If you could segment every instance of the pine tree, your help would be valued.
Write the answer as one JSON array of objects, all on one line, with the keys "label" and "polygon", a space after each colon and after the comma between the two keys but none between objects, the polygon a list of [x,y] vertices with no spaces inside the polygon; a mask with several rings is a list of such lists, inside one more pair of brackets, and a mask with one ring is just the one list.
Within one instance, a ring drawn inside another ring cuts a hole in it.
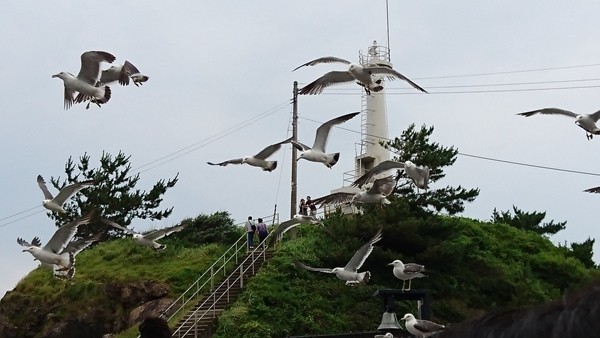
[{"label": "pine tree", "polygon": [[521,210],[515,206],[513,206],[514,217],[512,216],[510,211],[499,212],[494,208],[491,221],[494,223],[502,223],[524,230],[532,231],[541,235],[552,235],[557,233],[560,231],[565,229],[567,221],[555,223],[552,219],[550,222],[542,223],[542,220],[546,217],[546,212],[539,212],[535,211],[531,212],[526,212]]},{"label": "pine tree", "polygon": [[[454,164],[458,151],[453,147],[445,147],[429,140],[435,128],[422,125],[419,131],[415,129],[415,125],[411,124],[407,129],[402,132],[400,138],[385,142],[383,146],[397,155],[392,159],[399,162],[411,161],[419,166],[428,166],[430,170],[430,181],[435,182],[444,177],[443,168]],[[429,213],[432,208],[439,212],[443,210],[452,215],[464,211],[464,202],[472,202],[479,195],[479,189],[466,189],[461,186],[455,187],[431,188],[427,190],[416,191],[413,182],[403,171],[399,171],[398,183],[395,192],[407,200],[413,211],[424,211]]]},{"label": "pine tree", "polygon": [[104,152],[100,159],[100,168],[94,168],[90,167],[90,157],[87,153],[79,158],[79,164],[76,165],[70,156],[65,165],[66,180],[51,178],[50,182],[58,190],[68,184],[86,180],[95,180],[96,184],[81,190],[64,207],[66,214],[53,213],[48,215],[58,226],[94,211],[94,221],[87,226],[79,228],[78,237],[97,232],[106,227],[97,221],[99,217],[111,219],[125,226],[129,225],[134,218],[158,220],[168,217],[172,213],[173,207],[161,210],[157,210],[163,200],[162,195],[177,183],[178,175],[171,179],[158,181],[148,192],[135,188],[140,179],[139,173],[131,175],[130,157],[121,152],[114,156]]}]

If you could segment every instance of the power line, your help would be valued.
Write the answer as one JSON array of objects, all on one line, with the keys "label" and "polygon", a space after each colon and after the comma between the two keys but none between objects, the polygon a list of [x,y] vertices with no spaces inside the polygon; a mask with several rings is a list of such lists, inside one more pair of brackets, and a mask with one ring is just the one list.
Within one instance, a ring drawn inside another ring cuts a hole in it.
[{"label": "power line", "polygon": [[[559,168],[546,166],[538,165],[522,162],[512,161],[489,157],[458,152],[457,154],[463,156],[479,159],[509,164],[529,167],[541,169],[557,171],[583,175],[600,176],[600,173],[596,173],[580,171],[576,170]],[[337,128],[354,133],[361,134],[362,132],[351,129],[345,127],[337,126],[333,127]],[[363,135],[376,138],[383,140],[389,141],[393,141],[393,139],[382,137],[375,135],[368,134],[364,134]],[[302,119],[317,123],[318,124],[322,124],[322,122],[304,117],[299,117]]]}]

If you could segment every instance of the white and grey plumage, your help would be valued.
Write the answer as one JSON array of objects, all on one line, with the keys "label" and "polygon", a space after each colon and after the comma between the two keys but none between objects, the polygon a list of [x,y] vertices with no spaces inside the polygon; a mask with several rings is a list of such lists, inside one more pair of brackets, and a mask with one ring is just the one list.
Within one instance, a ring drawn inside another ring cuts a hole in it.
[{"label": "white and grey plumage", "polygon": [[592,139],[594,135],[600,135],[600,130],[595,123],[600,119],[600,110],[592,114],[577,114],[573,112],[567,110],[556,108],[544,108],[536,110],[517,114],[518,115],[524,116],[528,117],[536,114],[555,115],[561,115],[571,117],[575,119],[575,124],[577,125],[586,131],[586,136],[588,140]]},{"label": "white and grey plumage", "polygon": [[333,126],[343,123],[347,121],[360,113],[361,112],[354,112],[337,117],[324,123],[317,129],[315,138],[312,148],[302,143],[292,140],[291,143],[301,152],[297,160],[304,159],[310,161],[323,163],[326,167],[331,168],[338,162],[340,154],[339,152],[330,154],[327,154],[325,149],[326,147],[330,131]]},{"label": "white and grey plumage", "polygon": [[436,333],[445,329],[445,326],[431,321],[418,319],[415,318],[413,314],[408,313],[400,320],[405,320],[405,325],[407,330],[413,335],[419,338],[428,337]]},{"label": "white and grey plumage", "polygon": [[[74,241],[70,241],[67,245],[61,252],[61,254],[64,253],[72,254],[73,259],[82,251],[87,248],[94,243],[99,241],[105,233],[104,230],[86,238],[81,238]],[[64,279],[73,277],[75,273],[75,267],[73,264],[72,268],[67,271],[58,270],[53,273],[55,277]],[[42,266],[52,269],[54,268],[50,265],[42,262]]]},{"label": "white and grey plumage", "polygon": [[187,223],[182,225],[169,227],[158,230],[152,231],[145,234],[141,234],[131,230],[115,222],[104,218],[100,220],[106,224],[113,227],[124,231],[132,235],[135,242],[142,245],[151,247],[156,250],[164,250],[166,247],[166,245],[158,243],[156,241],[175,232],[181,231],[188,225]]},{"label": "white and grey plumage", "polygon": [[[100,62],[106,62],[111,63],[116,59],[113,55],[107,52],[101,51],[88,51],[81,54],[81,68],[77,76],[73,76],[70,72],[61,72],[52,76],[62,79],[64,83],[64,108],[68,109],[76,102],[82,102],[89,99],[98,104],[107,103],[111,96],[111,91],[108,86],[100,87],[95,87],[100,75]],[[82,94],[77,101],[74,97],[75,92]]]},{"label": "white and grey plumage", "polygon": [[74,183],[66,186],[61,189],[59,193],[55,197],[50,193],[42,176],[38,174],[37,181],[38,185],[42,191],[44,195],[44,199],[42,204],[46,209],[57,212],[62,213],[67,213],[63,208],[65,201],[69,199],[76,193],[82,189],[95,184],[95,180],[90,180]]},{"label": "white and grey plumage", "polygon": [[268,146],[255,155],[251,156],[224,161],[219,163],[207,162],[210,165],[226,166],[230,164],[247,164],[251,166],[259,167],[266,171],[270,172],[277,168],[277,161],[270,161],[266,159],[280,149],[282,144],[289,143],[292,137],[281,142],[276,143]]},{"label": "white and grey plumage", "polygon": [[319,205],[319,207],[326,205],[331,205],[357,203],[369,204],[374,203],[378,203],[383,206],[391,203],[387,198],[393,191],[396,183],[393,176],[388,176],[375,180],[372,186],[367,190],[356,193],[346,192],[338,192],[314,199],[313,201],[315,205]]},{"label": "white and grey plumage", "polygon": [[270,238],[269,246],[273,244],[277,239],[278,237],[282,235],[289,230],[301,224],[309,224],[316,225],[321,223],[316,217],[307,215],[296,214],[294,217],[289,220],[282,222],[271,235],[271,240]]},{"label": "white and grey plumage", "polygon": [[372,246],[382,238],[382,229],[379,229],[373,237],[357,250],[345,267],[327,268],[314,268],[306,265],[298,261],[295,262],[296,266],[309,271],[313,271],[334,274],[336,275],[338,279],[346,281],[346,285],[352,286],[361,283],[367,284],[371,276],[369,271],[361,273],[357,272],[362,266],[372,251],[373,251],[374,246]]},{"label": "white and grey plumage", "polygon": [[[393,273],[395,277],[403,281],[402,290],[407,291],[411,289],[411,283],[412,279],[417,278],[427,277],[423,272],[425,271],[425,267],[422,265],[414,263],[408,263],[404,264],[401,260],[395,260],[387,265],[393,265]],[[405,288],[406,281],[410,281],[409,282],[408,288]]]},{"label": "white and grey plumage", "polygon": [[294,71],[305,66],[312,66],[322,63],[342,63],[350,65],[347,71],[333,71],[326,74],[309,84],[300,89],[299,94],[308,94],[310,95],[319,94],[327,87],[336,84],[354,81],[365,89],[366,93],[370,96],[371,90],[379,93],[383,88],[381,80],[374,80],[372,75],[382,75],[386,76],[390,79],[400,79],[406,81],[415,88],[426,93],[428,92],[407,78],[403,75],[390,67],[378,64],[363,65],[351,63],[350,61],[335,57],[329,56],[316,59],[300,66],[294,69]]},{"label": "white and grey plumage", "polygon": [[130,85],[129,84],[130,77],[135,86],[140,86],[150,78],[142,73],[133,64],[126,60],[123,65],[114,65],[107,69],[102,71],[100,78],[97,85],[107,85],[118,81],[118,83],[124,86]]},{"label": "white and grey plumage", "polygon": [[394,338],[395,336],[391,333],[388,332],[388,333],[381,335],[375,335],[374,338]]},{"label": "white and grey plumage", "polygon": [[17,237],[17,242],[25,248],[22,252],[29,252],[38,260],[43,264],[52,265],[55,276],[73,277],[75,269],[75,255],[78,248],[70,247],[71,251],[65,250],[71,240],[76,233],[79,226],[88,223],[91,218],[91,214],[61,226],[53,235],[46,245],[42,247],[40,239],[36,236],[31,243]]},{"label": "white and grey plumage", "polygon": [[421,189],[428,189],[429,177],[430,169],[426,166],[418,166],[410,161],[405,161],[404,163],[395,161],[388,160],[380,163],[358,178],[352,185],[360,187],[367,183],[375,176],[386,171],[394,169],[403,169],[412,180],[417,187]]}]

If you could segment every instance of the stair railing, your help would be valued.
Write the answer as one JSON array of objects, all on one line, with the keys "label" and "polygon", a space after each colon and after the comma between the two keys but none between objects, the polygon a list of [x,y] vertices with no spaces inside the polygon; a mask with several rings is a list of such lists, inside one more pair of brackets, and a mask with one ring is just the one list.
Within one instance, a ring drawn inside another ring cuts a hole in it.
[{"label": "stair railing", "polygon": [[[221,273],[224,279],[227,275],[226,266],[232,261],[234,265],[238,265],[239,258],[244,255],[246,248],[246,244],[247,234],[245,233],[239,238],[195,281],[168,307],[162,311],[160,317],[165,318],[170,312],[170,316],[166,319],[168,323],[183,310],[192,301],[198,303],[204,291],[209,288],[214,290],[215,281]],[[278,222],[278,214],[263,217],[264,220],[273,220]],[[243,226],[245,222],[236,224],[236,226]]]},{"label": "stair railing", "polygon": [[[244,287],[244,276],[249,275],[253,275],[256,273],[255,264],[260,260],[266,261],[266,253],[267,247],[266,243],[271,234],[268,235],[264,247],[259,245],[248,255],[245,258],[231,274],[213,290],[212,294],[208,297],[200,304],[196,308],[183,322],[180,322],[178,328],[173,332],[172,337],[186,337],[189,333],[194,332],[194,337],[198,337],[197,325],[202,319],[207,318],[211,313],[213,318],[216,317],[216,306],[221,299],[225,296],[228,303],[230,302],[230,291],[233,286],[239,285],[240,289]],[[187,327],[187,330],[183,330]],[[235,278],[233,277],[237,274]]]}]

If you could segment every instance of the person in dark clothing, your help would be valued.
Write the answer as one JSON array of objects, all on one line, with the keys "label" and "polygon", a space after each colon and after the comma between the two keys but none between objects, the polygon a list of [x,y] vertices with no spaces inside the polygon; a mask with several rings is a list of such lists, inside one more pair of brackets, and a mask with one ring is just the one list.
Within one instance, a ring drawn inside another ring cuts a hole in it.
[{"label": "person in dark clothing", "polygon": [[256,226],[256,227],[258,234],[259,240],[262,248],[263,247],[264,249],[264,241],[268,235],[267,225],[264,223],[262,218],[258,218],[258,223]]}]

